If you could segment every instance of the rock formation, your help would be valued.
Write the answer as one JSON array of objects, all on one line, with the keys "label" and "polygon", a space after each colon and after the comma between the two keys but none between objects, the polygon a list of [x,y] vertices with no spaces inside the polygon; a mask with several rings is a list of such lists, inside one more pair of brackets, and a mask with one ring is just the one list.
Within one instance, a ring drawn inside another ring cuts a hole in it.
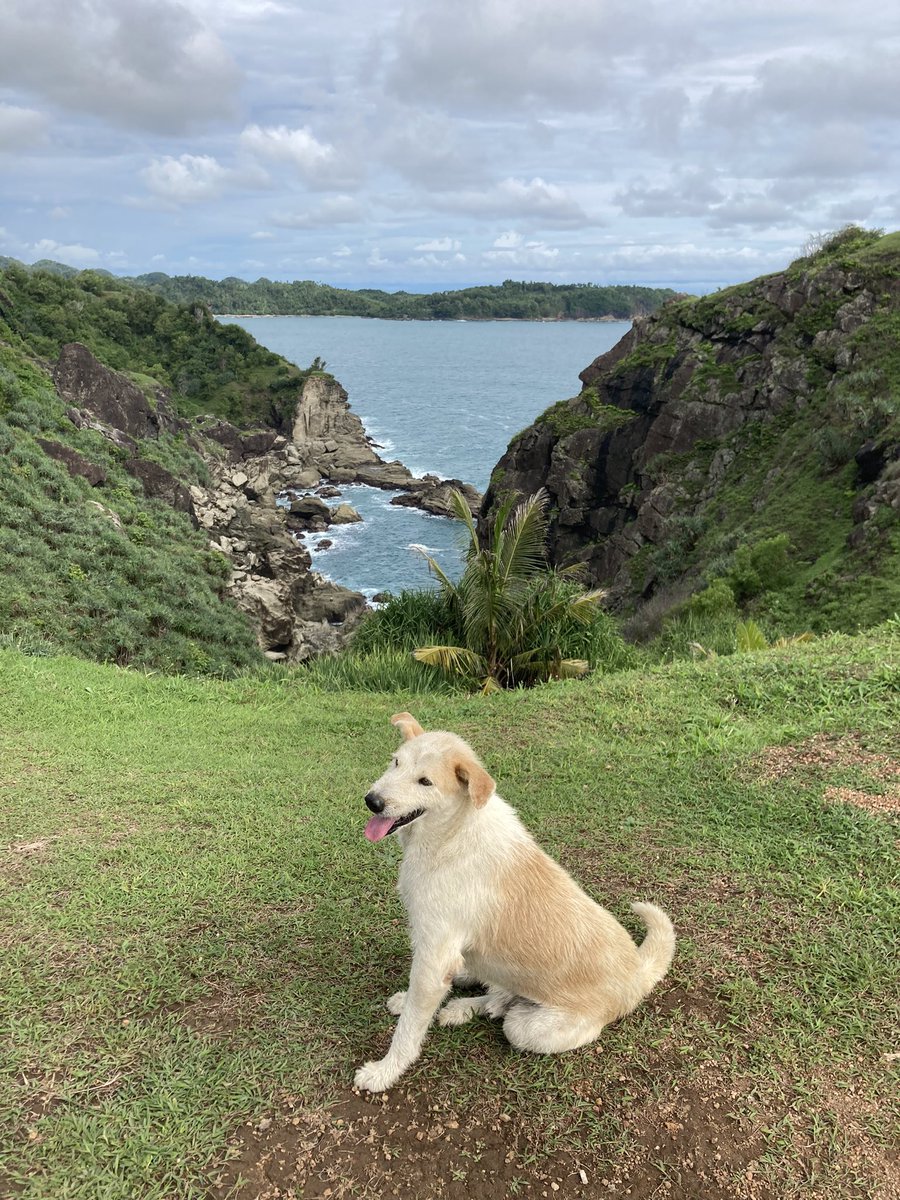
[{"label": "rock formation", "polygon": [[[484,531],[501,495],[548,490],[550,507],[550,558],[554,564],[582,563],[587,582],[609,588],[611,601],[628,608],[681,580],[703,580],[710,557],[729,553],[740,540],[785,531],[792,535],[795,553],[810,562],[829,545],[818,546],[814,504],[823,505],[822,520],[842,521],[852,547],[867,546],[870,560],[889,551],[886,531],[900,516],[900,449],[884,337],[896,327],[900,289],[900,234],[878,241],[867,234],[860,251],[840,250],[794,264],[789,270],[700,299],[688,298],[637,321],[625,338],[581,373],[581,394],[552,407],[513,440],[493,473],[483,504]],[[812,504],[808,519],[798,510]]]},{"label": "rock formation", "polygon": [[[401,488],[429,512],[451,485],[433,476],[418,481],[400,462],[385,463],[375,452],[359,418],[350,409],[346,392],[330,375],[314,373],[306,378],[298,398],[289,438],[272,429],[244,430],[218,418],[200,417],[190,422],[176,416],[167,392],[159,387],[151,397],[126,377],[103,366],[84,345],[63,346],[53,379],[73,424],[97,430],[122,450],[124,465],[147,494],[186,513],[208,535],[211,548],[227,556],[232,569],[227,591],[255,623],[261,648],[271,660],[299,661],[340,647],[367,604],[363,596],[331,582],[311,570],[311,557],[293,534],[318,531],[363,519],[348,503],[329,506],[321,496],[307,493],[316,488],[332,497],[340,494],[332,484],[363,483],[390,489]],[[141,453],[142,443],[158,439],[162,432],[179,435],[205,462],[209,481],[187,483]],[[68,469],[102,485],[104,472],[74,452],[46,441],[45,451],[64,460]],[[475,509],[480,498],[474,489],[467,490]],[[276,502],[284,494],[292,496],[285,509]]]}]

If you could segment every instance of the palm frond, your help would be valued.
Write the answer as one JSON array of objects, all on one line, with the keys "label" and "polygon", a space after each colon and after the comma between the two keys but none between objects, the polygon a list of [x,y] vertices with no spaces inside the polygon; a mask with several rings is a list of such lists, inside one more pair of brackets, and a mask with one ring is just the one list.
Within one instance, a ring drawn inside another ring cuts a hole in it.
[{"label": "palm frond", "polygon": [[430,646],[419,648],[413,651],[413,656],[417,661],[438,667],[448,673],[475,678],[479,678],[490,673],[487,661],[480,655],[464,647],[452,646]]},{"label": "palm frond", "polygon": [[498,574],[503,581],[528,579],[545,565],[545,548],[548,522],[546,516],[547,493],[542,489],[518,504],[501,535],[500,543],[495,549],[498,562]]},{"label": "palm frond", "polygon": [[562,659],[555,665],[560,678],[577,678],[582,676],[588,672],[589,668],[589,664],[586,660],[580,659]]}]

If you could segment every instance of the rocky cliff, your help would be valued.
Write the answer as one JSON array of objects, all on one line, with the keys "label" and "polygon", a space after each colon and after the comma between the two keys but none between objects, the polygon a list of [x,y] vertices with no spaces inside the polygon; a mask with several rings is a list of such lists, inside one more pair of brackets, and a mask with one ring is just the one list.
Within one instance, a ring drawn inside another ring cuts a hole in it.
[{"label": "rocky cliff", "polygon": [[[67,403],[66,418],[77,428],[97,432],[120,451],[125,469],[139,482],[145,494],[188,514],[196,526],[208,534],[210,548],[226,556],[230,568],[225,590],[254,623],[261,648],[271,660],[298,661],[339,648],[366,606],[365,597],[329,581],[311,569],[311,556],[302,544],[303,531],[359,519],[348,505],[329,506],[317,492],[334,493],[333,483],[363,483],[404,491],[414,503],[441,507],[448,482],[416,479],[400,462],[384,462],[375,451],[340,384],[326,373],[310,373],[299,390],[288,437],[269,429],[244,430],[220,418],[200,416],[189,422],[177,417],[166,389],[154,388],[151,395],[125,376],[106,367],[82,344],[64,345],[52,375],[58,394]],[[145,455],[146,443],[165,435],[181,440],[206,464],[205,481],[186,481]],[[43,450],[101,489],[105,478],[95,465],[63,444],[43,439]],[[287,493],[295,502],[279,506],[277,498]],[[471,504],[477,508],[478,494],[470,490]],[[105,511],[116,518],[114,501]]]},{"label": "rocky cliff", "polygon": [[502,493],[548,490],[551,507],[550,557],[555,564],[581,563],[591,584],[608,586],[611,603],[628,612],[656,595],[658,608],[675,603],[725,570],[738,547],[780,534],[789,536],[794,571],[792,600],[796,621],[850,627],[860,617],[880,619],[900,602],[897,567],[900,508],[900,233],[885,237],[850,228],[786,270],[703,298],[678,300],[652,316],[636,320],[629,334],[581,373],[581,393],[549,409],[514,439],[493,473],[483,510],[487,520]]}]

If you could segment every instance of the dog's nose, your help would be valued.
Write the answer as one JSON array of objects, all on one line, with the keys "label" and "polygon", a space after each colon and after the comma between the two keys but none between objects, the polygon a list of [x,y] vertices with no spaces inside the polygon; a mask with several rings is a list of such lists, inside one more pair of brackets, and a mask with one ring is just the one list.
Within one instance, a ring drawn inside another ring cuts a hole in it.
[{"label": "dog's nose", "polygon": [[373,813],[378,814],[382,812],[385,806],[385,801],[374,792],[369,792],[365,797],[365,802],[367,806]]}]

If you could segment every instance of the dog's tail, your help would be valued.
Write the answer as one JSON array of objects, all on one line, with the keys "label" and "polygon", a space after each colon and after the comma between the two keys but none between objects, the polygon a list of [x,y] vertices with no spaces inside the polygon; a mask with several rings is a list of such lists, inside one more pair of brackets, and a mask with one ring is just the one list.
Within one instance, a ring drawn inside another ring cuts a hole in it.
[{"label": "dog's tail", "polygon": [[645,994],[664,977],[670,966],[674,953],[676,940],[673,925],[666,913],[651,903],[634,902],[630,907],[646,923],[648,932],[638,951],[642,966],[643,981],[645,985]]}]

